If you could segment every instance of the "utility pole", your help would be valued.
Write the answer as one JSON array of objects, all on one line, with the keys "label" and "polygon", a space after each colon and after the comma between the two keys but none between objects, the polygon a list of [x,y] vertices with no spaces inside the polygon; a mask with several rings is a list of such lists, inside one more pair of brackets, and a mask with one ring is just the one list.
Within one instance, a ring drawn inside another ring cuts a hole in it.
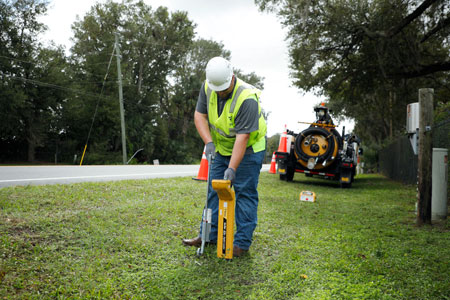
[{"label": "utility pole", "polygon": [[127,164],[126,138],[125,129],[124,109],[123,104],[122,78],[121,69],[120,59],[121,57],[120,50],[119,37],[118,33],[115,33],[115,45],[117,61],[118,82],[119,86],[119,100],[120,108],[121,128],[122,144],[123,160],[123,164]]},{"label": "utility pole", "polygon": [[432,181],[432,133],[431,128],[433,120],[433,96],[434,90],[430,88],[419,89],[419,138],[418,161],[418,198],[417,225],[431,224],[431,203]]}]

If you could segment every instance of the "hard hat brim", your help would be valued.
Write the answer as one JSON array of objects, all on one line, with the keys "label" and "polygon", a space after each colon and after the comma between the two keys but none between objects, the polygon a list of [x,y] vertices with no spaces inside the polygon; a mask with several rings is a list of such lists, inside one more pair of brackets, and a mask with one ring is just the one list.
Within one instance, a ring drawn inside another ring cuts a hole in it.
[{"label": "hard hat brim", "polygon": [[229,80],[221,85],[215,85],[207,79],[208,87],[210,87],[213,91],[217,92],[219,91],[223,91],[227,89],[230,85],[232,80],[232,76]]}]

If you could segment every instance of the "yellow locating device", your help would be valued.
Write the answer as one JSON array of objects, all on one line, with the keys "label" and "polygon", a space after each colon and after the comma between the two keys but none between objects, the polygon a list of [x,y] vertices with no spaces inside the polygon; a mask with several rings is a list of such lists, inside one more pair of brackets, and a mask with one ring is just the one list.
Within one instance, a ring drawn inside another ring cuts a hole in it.
[{"label": "yellow locating device", "polygon": [[212,180],[212,185],[213,189],[217,192],[219,199],[218,225],[217,248],[217,255],[219,258],[232,259],[233,257],[234,226],[235,212],[235,192],[231,188],[231,180]]}]

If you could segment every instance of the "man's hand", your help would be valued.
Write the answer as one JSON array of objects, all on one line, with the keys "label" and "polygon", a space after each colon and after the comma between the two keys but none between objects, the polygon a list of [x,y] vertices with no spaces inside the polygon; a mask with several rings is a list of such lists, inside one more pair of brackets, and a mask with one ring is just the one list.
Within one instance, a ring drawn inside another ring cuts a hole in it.
[{"label": "man's hand", "polygon": [[213,142],[210,142],[206,144],[205,149],[205,154],[208,159],[209,157],[209,155],[214,156],[215,152],[215,146]]},{"label": "man's hand", "polygon": [[231,185],[233,185],[234,182],[236,177],[235,170],[233,168],[230,168],[226,169],[226,170],[224,174],[224,178],[225,180],[229,180],[231,181]]}]

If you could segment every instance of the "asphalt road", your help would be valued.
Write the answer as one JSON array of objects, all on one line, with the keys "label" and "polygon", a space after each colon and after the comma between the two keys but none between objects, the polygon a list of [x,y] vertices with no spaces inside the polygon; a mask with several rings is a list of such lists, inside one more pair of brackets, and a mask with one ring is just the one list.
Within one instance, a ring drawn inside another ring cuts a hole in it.
[{"label": "asphalt road", "polygon": [[[110,181],[136,179],[161,178],[190,176],[196,177],[199,170],[199,165],[116,165],[112,166],[0,166],[0,188],[9,186],[24,185],[67,184],[81,182],[89,182]],[[262,171],[267,171],[270,165],[263,165]]]}]

